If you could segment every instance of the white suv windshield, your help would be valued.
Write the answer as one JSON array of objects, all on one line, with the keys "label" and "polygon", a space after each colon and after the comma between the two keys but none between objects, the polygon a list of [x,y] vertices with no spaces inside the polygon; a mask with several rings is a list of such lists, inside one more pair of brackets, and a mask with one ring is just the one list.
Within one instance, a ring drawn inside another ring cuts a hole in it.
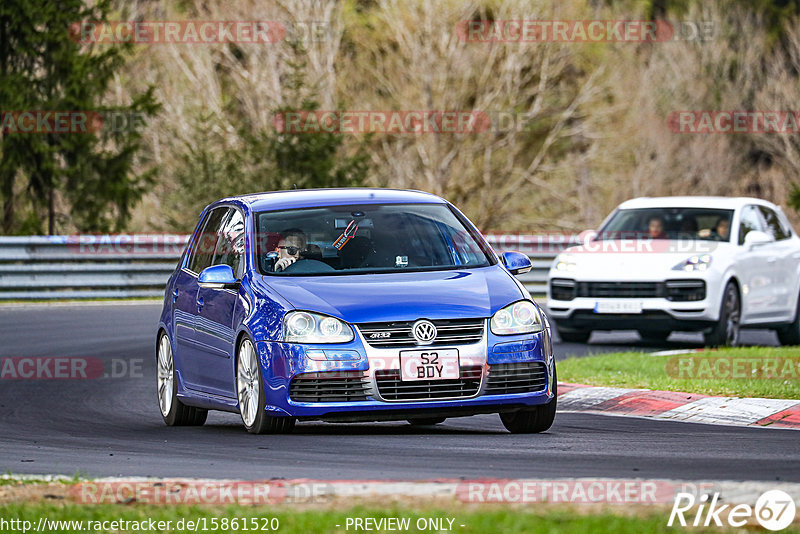
[{"label": "white suv windshield", "polygon": [[733,214],[733,210],[701,208],[645,208],[641,209],[619,209],[600,230],[595,239],[601,240],[620,239],[676,239],[726,241],[730,240],[731,221]]},{"label": "white suv windshield", "polygon": [[256,250],[259,269],[264,275],[329,275],[471,268],[491,265],[491,254],[481,240],[448,206],[440,204],[388,204],[384,205],[350,205],[263,212],[256,213]]}]

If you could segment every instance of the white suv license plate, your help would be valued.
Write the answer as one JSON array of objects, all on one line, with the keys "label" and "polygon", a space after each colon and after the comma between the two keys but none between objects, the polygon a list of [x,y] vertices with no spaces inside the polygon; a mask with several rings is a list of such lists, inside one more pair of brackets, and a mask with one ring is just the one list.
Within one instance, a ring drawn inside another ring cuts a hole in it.
[{"label": "white suv license plate", "polygon": [[631,300],[615,300],[611,301],[597,301],[594,308],[594,312],[600,314],[641,314],[643,306],[641,301]]},{"label": "white suv license plate", "polygon": [[460,378],[459,354],[457,349],[440,349],[433,348],[424,350],[400,351],[401,381],[438,380],[456,379]]}]

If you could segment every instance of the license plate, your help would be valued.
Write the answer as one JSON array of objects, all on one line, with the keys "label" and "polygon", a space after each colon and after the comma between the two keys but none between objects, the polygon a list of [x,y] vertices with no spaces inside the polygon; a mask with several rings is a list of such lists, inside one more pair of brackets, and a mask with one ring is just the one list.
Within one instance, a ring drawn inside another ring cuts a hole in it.
[{"label": "license plate", "polygon": [[594,312],[600,314],[604,313],[611,314],[638,314],[642,313],[642,302],[633,300],[617,300],[615,301],[608,301],[596,302]]},{"label": "license plate", "polygon": [[459,357],[457,349],[432,349],[428,350],[400,351],[401,381],[437,380],[456,379],[460,378]]}]

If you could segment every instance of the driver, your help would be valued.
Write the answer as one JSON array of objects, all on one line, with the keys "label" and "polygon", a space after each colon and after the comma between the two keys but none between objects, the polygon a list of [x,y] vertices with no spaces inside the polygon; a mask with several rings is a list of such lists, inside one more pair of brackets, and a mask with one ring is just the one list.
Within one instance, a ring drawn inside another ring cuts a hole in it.
[{"label": "driver", "polygon": [[725,217],[719,217],[714,229],[704,229],[698,232],[698,237],[707,238],[724,241],[728,241],[730,232],[730,219]]},{"label": "driver", "polygon": [[716,232],[719,239],[723,241],[728,241],[730,232],[730,220],[727,218],[721,218],[717,221]]},{"label": "driver", "polygon": [[275,265],[275,272],[284,270],[298,260],[300,256],[300,252],[306,249],[307,239],[303,231],[298,229],[289,229],[281,232],[281,238],[276,249],[278,253],[278,260]]}]

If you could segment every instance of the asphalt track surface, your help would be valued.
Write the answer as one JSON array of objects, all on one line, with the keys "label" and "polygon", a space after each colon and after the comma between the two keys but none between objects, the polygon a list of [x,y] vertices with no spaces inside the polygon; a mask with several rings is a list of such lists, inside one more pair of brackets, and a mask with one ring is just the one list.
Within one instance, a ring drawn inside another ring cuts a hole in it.
[{"label": "asphalt track surface", "polygon": [[[127,376],[82,380],[0,380],[0,472],[101,476],[138,476],[267,479],[272,477],[334,479],[524,478],[591,477],[785,481],[800,482],[800,449],[797,431],[718,426],[572,413],[559,414],[551,431],[538,435],[512,435],[506,432],[495,414],[453,419],[435,427],[412,427],[402,422],[349,424],[299,423],[293,435],[249,435],[242,429],[238,415],[211,412],[207,425],[199,428],[169,428],[163,424],[156,404],[153,336],[160,305],[141,303],[0,307],[0,357],[39,356],[83,356],[118,362],[117,372]],[[588,345],[556,344],[557,357],[633,349],[652,350],[698,346],[698,336],[674,336],[662,345],[642,345],[634,333],[595,334]],[[776,344],[773,333],[752,331],[744,335],[745,344]],[[142,370],[123,370],[120,366],[141,360]]]}]

